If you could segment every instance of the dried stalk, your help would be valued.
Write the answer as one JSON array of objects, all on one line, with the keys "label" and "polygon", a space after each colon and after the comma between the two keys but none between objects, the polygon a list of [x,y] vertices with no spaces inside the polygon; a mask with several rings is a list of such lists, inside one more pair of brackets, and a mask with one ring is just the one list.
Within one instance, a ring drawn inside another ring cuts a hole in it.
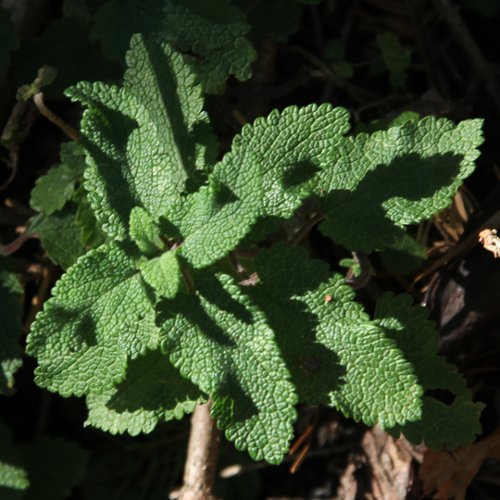
[{"label": "dried stalk", "polygon": [[183,478],[184,484],[179,494],[178,499],[183,500],[216,500],[212,490],[215,477],[220,436],[220,433],[216,426],[215,421],[211,418],[210,411],[211,402],[206,404],[197,406],[193,414],[191,424],[191,431],[189,440],[188,449]]}]

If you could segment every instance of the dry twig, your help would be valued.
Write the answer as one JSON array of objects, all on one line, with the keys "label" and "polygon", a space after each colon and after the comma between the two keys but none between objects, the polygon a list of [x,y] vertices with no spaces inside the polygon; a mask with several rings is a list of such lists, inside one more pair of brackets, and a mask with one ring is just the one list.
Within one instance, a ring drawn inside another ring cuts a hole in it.
[{"label": "dry twig", "polygon": [[206,404],[197,406],[193,414],[191,424],[191,431],[189,440],[188,449],[184,472],[183,485],[178,497],[181,500],[210,500],[215,499],[212,490],[215,477],[217,458],[219,446],[220,432],[210,414],[210,410],[211,402]]}]

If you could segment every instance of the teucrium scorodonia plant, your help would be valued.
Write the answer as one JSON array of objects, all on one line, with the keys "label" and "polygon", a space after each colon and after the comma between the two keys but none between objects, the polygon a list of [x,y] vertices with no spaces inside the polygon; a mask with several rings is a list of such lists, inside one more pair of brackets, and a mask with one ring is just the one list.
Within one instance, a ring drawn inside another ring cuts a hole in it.
[{"label": "teucrium scorodonia plant", "polygon": [[[297,402],[329,405],[368,425],[379,423],[386,431],[437,447],[453,447],[472,440],[478,431],[479,404],[473,403],[458,371],[437,355],[437,333],[422,309],[404,296],[382,295],[372,319],[354,299],[354,293],[341,276],[330,272],[325,262],[309,258],[305,250],[280,243],[257,253],[252,265],[257,274],[251,287],[228,268],[225,258],[242,244],[252,246],[271,221],[289,219],[306,199],[313,199],[325,217],[319,230],[350,250],[382,250],[404,233],[405,225],[421,221],[447,206],[463,179],[471,173],[481,140],[481,120],[467,120],[456,125],[446,119],[426,118],[370,134],[349,135],[349,112],[326,104],[276,110],[244,127],[227,154],[218,162],[216,143],[203,103],[202,89],[185,58],[169,46],[138,35],[132,39],[123,85],[80,83],[66,93],[86,107],[81,126],[82,144],[86,152],[85,187],[94,212],[106,235],[106,242],[79,258],[58,282],[33,327],[28,340],[28,352],[37,358],[36,380],[39,385],[64,396],[86,396],[89,412],[88,423],[107,431],[136,433],[152,431],[157,422],[180,417],[209,396],[213,401],[212,414],[227,437],[254,458],[280,462],[292,438]],[[452,405],[445,405],[424,392],[439,387],[456,395]]]}]

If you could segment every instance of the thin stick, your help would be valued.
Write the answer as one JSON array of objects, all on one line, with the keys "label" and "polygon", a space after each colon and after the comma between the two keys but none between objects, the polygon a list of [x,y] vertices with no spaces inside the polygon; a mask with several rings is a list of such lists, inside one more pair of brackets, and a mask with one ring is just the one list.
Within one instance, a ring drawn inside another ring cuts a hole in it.
[{"label": "thin stick", "polygon": [[78,132],[65,122],[53,112],[47,108],[44,102],[42,92],[38,92],[33,98],[33,100],[37,108],[42,115],[61,129],[62,129],[71,140],[78,141],[80,137]]},{"label": "thin stick", "polygon": [[215,422],[211,417],[210,410],[211,402],[206,404],[197,406],[193,414],[191,424],[191,431],[188,445],[188,449],[184,472],[183,485],[178,498],[181,500],[211,500],[215,499],[212,490],[216,472],[216,468],[220,436],[220,432],[217,428]]},{"label": "thin stick", "polygon": [[433,263],[413,280],[412,287],[419,281],[457,257],[471,250],[478,245],[478,233],[482,230],[491,227],[495,228],[500,227],[500,211],[489,218],[468,235],[468,236],[459,243],[453,247],[444,255]]}]

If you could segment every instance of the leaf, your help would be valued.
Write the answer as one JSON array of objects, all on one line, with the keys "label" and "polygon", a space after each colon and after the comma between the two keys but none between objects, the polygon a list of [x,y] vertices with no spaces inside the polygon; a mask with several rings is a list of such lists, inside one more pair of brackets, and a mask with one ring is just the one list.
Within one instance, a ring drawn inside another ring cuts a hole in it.
[{"label": "leaf", "polygon": [[246,449],[255,460],[265,459],[271,463],[279,463],[287,449],[293,434],[292,424],[296,416],[295,409],[296,395],[287,370],[275,342],[273,332],[267,325],[263,315],[240,290],[227,275],[219,274],[215,276],[205,273],[197,273],[194,278],[197,290],[195,295],[179,294],[174,300],[161,302],[159,306],[163,350],[169,354],[172,364],[179,368],[182,375],[189,379],[213,399],[212,415],[229,440],[234,442],[237,449]]},{"label": "leaf", "polygon": [[23,312],[22,301],[22,289],[18,277],[7,269],[2,258],[0,261],[0,316],[2,319],[2,330],[0,336],[0,394],[12,394],[14,385],[14,374],[22,364],[22,353],[21,348],[18,342],[22,332],[22,316]]},{"label": "leaf", "polygon": [[461,500],[466,499],[466,491],[469,485],[478,472],[484,461],[489,458],[495,458],[495,452],[498,448],[500,443],[500,434],[498,430],[486,438],[476,443],[454,450],[452,454],[446,450],[439,450],[427,449],[420,470],[420,476],[424,484],[424,494],[429,497],[434,492],[433,498],[450,498]]},{"label": "leaf", "polygon": [[124,379],[128,358],[135,358],[158,345],[158,337],[153,306],[154,301],[141,279],[135,265],[138,255],[128,246],[112,243],[91,251],[77,261],[59,281],[53,289],[53,296],[45,303],[44,310],[38,314],[28,339],[27,353],[37,358],[39,366],[35,369],[35,380],[38,385],[65,396],[95,393],[102,394]]},{"label": "leaf", "polygon": [[400,87],[404,85],[406,80],[406,71],[410,65],[411,55],[411,49],[407,48],[402,45],[394,34],[386,32],[377,35],[376,40],[377,45],[382,54],[383,61],[390,73],[391,84],[395,87]]},{"label": "leaf", "polygon": [[76,224],[80,230],[80,241],[85,247],[96,248],[105,242],[106,236],[102,230],[96,218],[93,210],[88,199],[88,194],[84,186],[80,185],[79,189],[75,193],[74,199],[78,206],[75,219]]},{"label": "leaf", "polygon": [[176,251],[171,250],[164,253],[160,256],[147,261],[140,265],[141,274],[143,278],[157,293],[159,297],[171,298],[175,297],[181,286],[181,271]]},{"label": "leaf", "polygon": [[75,263],[78,258],[85,253],[85,249],[80,240],[80,231],[76,224],[76,210],[74,206],[67,206],[51,215],[46,215],[40,214],[32,219],[29,229],[30,233],[36,233],[39,237],[43,247],[50,259],[64,269],[67,269]]},{"label": "leaf", "polygon": [[87,404],[89,411],[87,423],[108,432],[114,434],[127,432],[132,435],[152,432],[158,422],[182,418],[185,414],[193,411],[196,403],[201,397],[199,390],[190,382],[179,374],[178,370],[172,366],[167,357],[158,351],[150,351],[129,362],[125,378],[126,379],[102,394],[92,394],[87,397]]},{"label": "leaf", "polygon": [[165,43],[159,44],[150,39],[135,35],[131,41],[131,47],[126,56],[128,69],[125,74],[124,88],[137,99],[138,103],[147,111],[149,120],[154,124],[159,150],[172,171],[173,191],[177,193],[183,191],[186,180],[194,175],[195,171],[206,167],[206,160],[214,161],[215,139],[211,133],[208,116],[203,110],[204,103],[200,87],[191,69],[184,61],[181,55]]},{"label": "leaf", "polygon": [[363,133],[348,138],[334,147],[327,146],[330,159],[330,165],[320,173],[316,192],[322,199],[322,203],[328,217],[320,226],[321,231],[349,249],[368,251],[389,246],[404,234],[403,227],[428,218],[451,203],[452,197],[462,182],[474,170],[474,161],[479,155],[477,148],[482,142],[481,120],[466,120],[454,125],[450,120],[427,117],[417,122],[409,121],[398,127],[394,127],[368,135]]},{"label": "leaf", "polygon": [[375,313],[376,323],[386,329],[387,334],[394,339],[397,345],[404,353],[406,358],[413,366],[419,382],[425,390],[438,389],[449,391],[455,396],[454,403],[447,405],[429,396],[424,397],[423,411],[421,420],[388,430],[397,438],[401,431],[411,442],[418,443],[424,441],[427,446],[437,448],[446,447],[451,448],[472,442],[474,438],[480,431],[478,419],[483,408],[482,404],[472,402],[464,380],[454,365],[448,364],[444,358],[438,355],[438,334],[433,322],[427,320],[428,312],[425,308],[411,305],[412,299],[406,295],[395,296],[387,292],[378,301]]},{"label": "leaf", "polygon": [[[337,274],[329,277],[324,264],[314,260],[308,263],[303,251],[287,249],[282,245],[277,245],[268,252],[262,252],[257,259],[260,280],[264,289],[259,303],[266,313],[298,387],[302,387],[301,397],[311,404],[322,402],[334,407],[346,415],[370,425],[378,423],[383,427],[390,427],[396,423],[417,420],[421,416],[422,390],[413,372],[413,367],[395,343],[382,329],[372,322],[361,306],[355,302],[353,290],[344,283],[344,278]],[[255,294],[259,293],[257,285]]]},{"label": "leaf", "polygon": [[282,243],[274,245],[270,250],[261,250],[255,260],[256,270],[260,280],[256,286],[248,287],[246,291],[255,303],[264,313],[270,326],[273,330],[281,352],[289,370],[300,401],[312,405],[320,403],[329,403],[328,393],[336,388],[341,382],[345,369],[340,363],[336,353],[318,342],[316,335],[319,319],[310,310],[305,303],[308,292],[317,288],[323,281],[327,281],[329,276],[327,263],[319,260],[308,259],[305,252],[298,248],[288,248]]},{"label": "leaf", "polygon": [[145,210],[140,207],[136,207],[132,209],[130,216],[130,237],[137,245],[144,255],[154,255],[165,246],[160,237],[161,230],[157,221]]},{"label": "leaf", "polygon": [[[86,188],[97,219],[111,238],[121,240],[127,238],[130,212],[136,206],[144,207],[154,218],[163,214],[185,189],[186,181],[195,169],[207,168],[205,162],[212,155],[208,151],[211,142],[207,115],[202,111],[201,88],[194,83],[194,79],[181,57],[173,52],[167,45],[158,46],[135,35],[127,59],[132,66],[126,74],[124,88],[99,83],[91,85],[82,83],[68,90],[67,94],[74,100],[78,100],[87,106],[81,125],[82,142],[87,152]],[[204,145],[197,145],[198,140]]]},{"label": "leaf", "polygon": [[39,177],[31,194],[30,204],[32,208],[47,215],[50,215],[63,208],[67,201],[71,199],[75,191],[75,185],[80,179],[85,167],[85,161],[83,155],[83,151],[80,145],[76,143],[66,143],[61,146],[61,159],[63,163],[53,167],[48,171],[46,175]]},{"label": "leaf", "polygon": [[164,40],[181,52],[191,55],[187,58],[201,80],[205,93],[222,93],[229,75],[233,75],[242,80],[248,79],[251,75],[250,65],[256,58],[255,50],[244,36],[250,29],[242,12],[224,0],[214,0],[209,5],[199,0],[172,0],[168,2],[161,0],[148,0],[144,2],[138,2],[134,0],[112,0],[103,6],[97,14],[92,36],[101,41],[105,52],[110,59],[121,60],[134,33],[141,33],[147,37],[154,34],[156,38]]},{"label": "leaf", "polygon": [[239,243],[260,217],[290,217],[315,185],[318,171],[329,162],[327,145],[339,145],[343,135],[348,129],[348,112],[341,108],[333,108],[329,105],[310,105],[302,108],[290,107],[280,112],[274,111],[265,119],[259,118],[251,125],[245,125],[241,134],[234,139],[231,150],[215,167],[209,178],[209,185],[201,188],[197,193],[185,198],[167,212],[167,219],[180,231],[183,241],[181,254],[190,264],[197,268],[204,267],[223,257]]},{"label": "leaf", "polygon": [[167,40],[182,52],[191,52],[196,56],[192,59],[195,70],[201,81],[205,93],[221,94],[224,90],[226,81],[229,75],[233,75],[243,82],[251,77],[251,65],[255,60],[257,55],[251,44],[244,36],[250,29],[242,12],[224,0],[213,0],[208,4],[202,0],[174,0],[166,4],[165,13],[165,26],[161,31]]},{"label": "leaf", "polygon": [[10,12],[2,6],[0,6],[0,78],[3,77],[5,70],[9,63],[10,57],[10,52],[17,48],[19,44],[19,42],[13,22],[12,23]]},{"label": "leaf", "polygon": [[53,438],[45,437],[21,448],[26,462],[30,484],[23,499],[28,500],[37,500],[41,499],[62,500],[68,497],[73,487],[78,484],[83,478],[89,457],[89,453],[74,442],[59,438]]},{"label": "leaf", "polygon": [[29,485],[29,481],[24,461],[19,449],[12,441],[10,429],[0,420],[0,494],[2,499],[9,500],[20,500],[24,497],[24,493]]},{"label": "leaf", "polygon": [[386,268],[393,274],[402,276],[412,273],[421,266],[427,257],[427,248],[410,235],[405,233],[392,244],[382,251],[379,255],[381,261]]}]

